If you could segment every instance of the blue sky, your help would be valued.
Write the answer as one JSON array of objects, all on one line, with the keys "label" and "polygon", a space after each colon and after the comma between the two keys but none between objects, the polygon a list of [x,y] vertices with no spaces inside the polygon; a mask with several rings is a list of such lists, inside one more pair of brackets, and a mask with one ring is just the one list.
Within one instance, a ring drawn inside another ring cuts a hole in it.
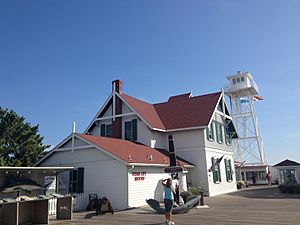
[{"label": "blue sky", "polygon": [[72,122],[76,121],[78,132],[83,132],[111,92],[111,80],[121,78],[124,83],[124,92],[152,103],[164,101],[171,95],[183,93],[190,91],[195,95],[218,91],[227,81],[226,76],[234,73],[238,70],[251,72],[259,87],[264,100],[257,103],[256,107],[268,160],[272,164],[288,158],[300,162],[300,87],[300,1],[295,0],[281,1],[261,1],[217,0],[197,1],[155,0],[117,1],[35,0],[22,1],[2,0],[0,4],[0,107],[12,109],[27,119],[32,125],[39,124],[40,132],[46,144],[56,145],[71,132]]}]

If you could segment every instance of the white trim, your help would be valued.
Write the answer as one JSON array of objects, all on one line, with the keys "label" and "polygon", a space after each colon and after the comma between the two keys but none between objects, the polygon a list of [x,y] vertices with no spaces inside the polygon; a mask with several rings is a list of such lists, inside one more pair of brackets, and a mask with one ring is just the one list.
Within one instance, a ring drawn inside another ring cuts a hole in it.
[{"label": "white trim", "polygon": [[193,127],[181,128],[173,129],[165,130],[157,128],[152,128],[152,130],[164,132],[168,133],[167,132],[185,131],[188,130],[203,129],[207,127],[208,126],[195,126],[197,127]]},{"label": "white trim", "polygon": [[90,145],[87,146],[79,146],[75,147],[61,148],[53,150],[56,152],[65,151],[72,151],[72,152],[76,150],[84,149],[94,147]]},{"label": "white trim", "polygon": [[215,111],[215,112],[222,116],[223,116],[228,119],[232,120],[232,117],[231,117],[227,115],[222,112],[221,112],[218,110]]},{"label": "white trim", "polygon": [[46,170],[50,169],[59,170],[70,170],[75,168],[73,167],[53,167],[49,166],[45,167],[12,167],[2,166],[1,165],[0,170]]},{"label": "white trim", "polygon": [[168,132],[166,130],[158,128],[153,128],[149,127],[153,130],[156,131],[164,132]]},{"label": "white trim", "polygon": [[130,113],[119,114],[112,116],[108,116],[95,119],[95,122],[98,121],[109,119],[113,119],[113,117],[118,117],[129,116],[138,114],[135,112],[130,112]]},{"label": "white trim", "polygon": [[213,119],[213,117],[216,111],[219,104],[220,100],[222,97],[222,93],[221,93],[218,100],[216,104],[213,112],[209,121],[208,125],[205,127],[208,127],[211,123]]},{"label": "white trim", "polygon": [[109,102],[112,96],[112,94],[110,94],[108,98],[103,105],[96,115],[88,126],[83,133],[84,134],[88,133],[87,132],[95,121],[100,114]]},{"label": "white trim", "polygon": [[[167,167],[170,165],[168,164],[156,164],[140,163],[128,163],[128,166],[152,166],[163,167]],[[189,168],[193,168],[196,166],[190,165],[184,165],[182,167]]]}]

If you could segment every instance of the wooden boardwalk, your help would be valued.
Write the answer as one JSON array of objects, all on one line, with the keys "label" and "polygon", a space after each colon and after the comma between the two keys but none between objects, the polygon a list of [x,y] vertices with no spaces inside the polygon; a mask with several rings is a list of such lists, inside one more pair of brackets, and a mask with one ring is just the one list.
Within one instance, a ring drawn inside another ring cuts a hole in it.
[{"label": "wooden boardwalk", "polygon": [[[173,216],[176,225],[245,225],[249,224],[254,225],[300,225],[300,195],[280,194],[275,186],[270,187],[266,186],[259,186],[257,187],[251,187],[234,193],[212,197],[205,198],[205,202],[209,207],[209,209],[194,209],[187,213]],[[98,216],[93,212],[86,212],[74,213],[74,219],[71,221],[59,221],[51,220],[50,225],[125,225],[164,225],[164,215],[154,213],[154,211],[147,207],[140,207],[142,208],[118,212],[113,215],[109,214]]]}]

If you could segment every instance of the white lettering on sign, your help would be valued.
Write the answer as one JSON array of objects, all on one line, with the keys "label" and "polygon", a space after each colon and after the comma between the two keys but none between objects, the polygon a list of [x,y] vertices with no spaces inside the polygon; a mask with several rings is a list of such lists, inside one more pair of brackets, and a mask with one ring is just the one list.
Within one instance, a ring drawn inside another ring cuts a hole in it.
[{"label": "white lettering on sign", "polygon": [[134,176],[134,180],[137,181],[141,181],[145,179],[146,173],[147,172],[132,172],[132,176]]}]

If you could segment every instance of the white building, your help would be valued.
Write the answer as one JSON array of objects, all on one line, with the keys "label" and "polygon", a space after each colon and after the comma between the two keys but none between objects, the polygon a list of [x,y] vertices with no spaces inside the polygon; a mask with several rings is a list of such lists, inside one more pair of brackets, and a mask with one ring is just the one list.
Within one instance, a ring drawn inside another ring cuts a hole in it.
[{"label": "white building", "polygon": [[65,185],[65,190],[61,189],[60,192],[68,191],[81,192],[85,201],[81,208],[85,208],[88,200],[88,193],[97,193],[101,196],[105,195],[109,196],[114,207],[118,209],[140,206],[145,204],[145,199],[154,198],[158,200],[163,200],[160,180],[170,175],[164,173],[164,168],[169,165],[168,138],[173,136],[178,165],[183,166],[188,173],[181,175],[182,190],[186,188],[186,183],[193,186],[200,186],[210,196],[235,191],[236,187],[234,172],[233,153],[231,143],[232,138],[237,138],[236,132],[224,98],[224,94],[220,92],[194,97],[189,93],[170,97],[168,101],[156,104],[151,104],[122,93],[122,81],[116,79],[113,83],[112,92],[83,134],[73,133],[58,145],[37,164],[41,166],[48,166],[52,165],[71,166],[79,169],[71,175],[66,174],[61,180],[71,180],[70,185]]},{"label": "white building", "polygon": [[[299,184],[300,184],[300,163],[290,160],[287,159],[273,166],[273,168],[275,168],[277,169],[277,173],[279,177],[279,184],[281,184],[294,180]],[[274,176],[273,177],[274,179]]]}]

